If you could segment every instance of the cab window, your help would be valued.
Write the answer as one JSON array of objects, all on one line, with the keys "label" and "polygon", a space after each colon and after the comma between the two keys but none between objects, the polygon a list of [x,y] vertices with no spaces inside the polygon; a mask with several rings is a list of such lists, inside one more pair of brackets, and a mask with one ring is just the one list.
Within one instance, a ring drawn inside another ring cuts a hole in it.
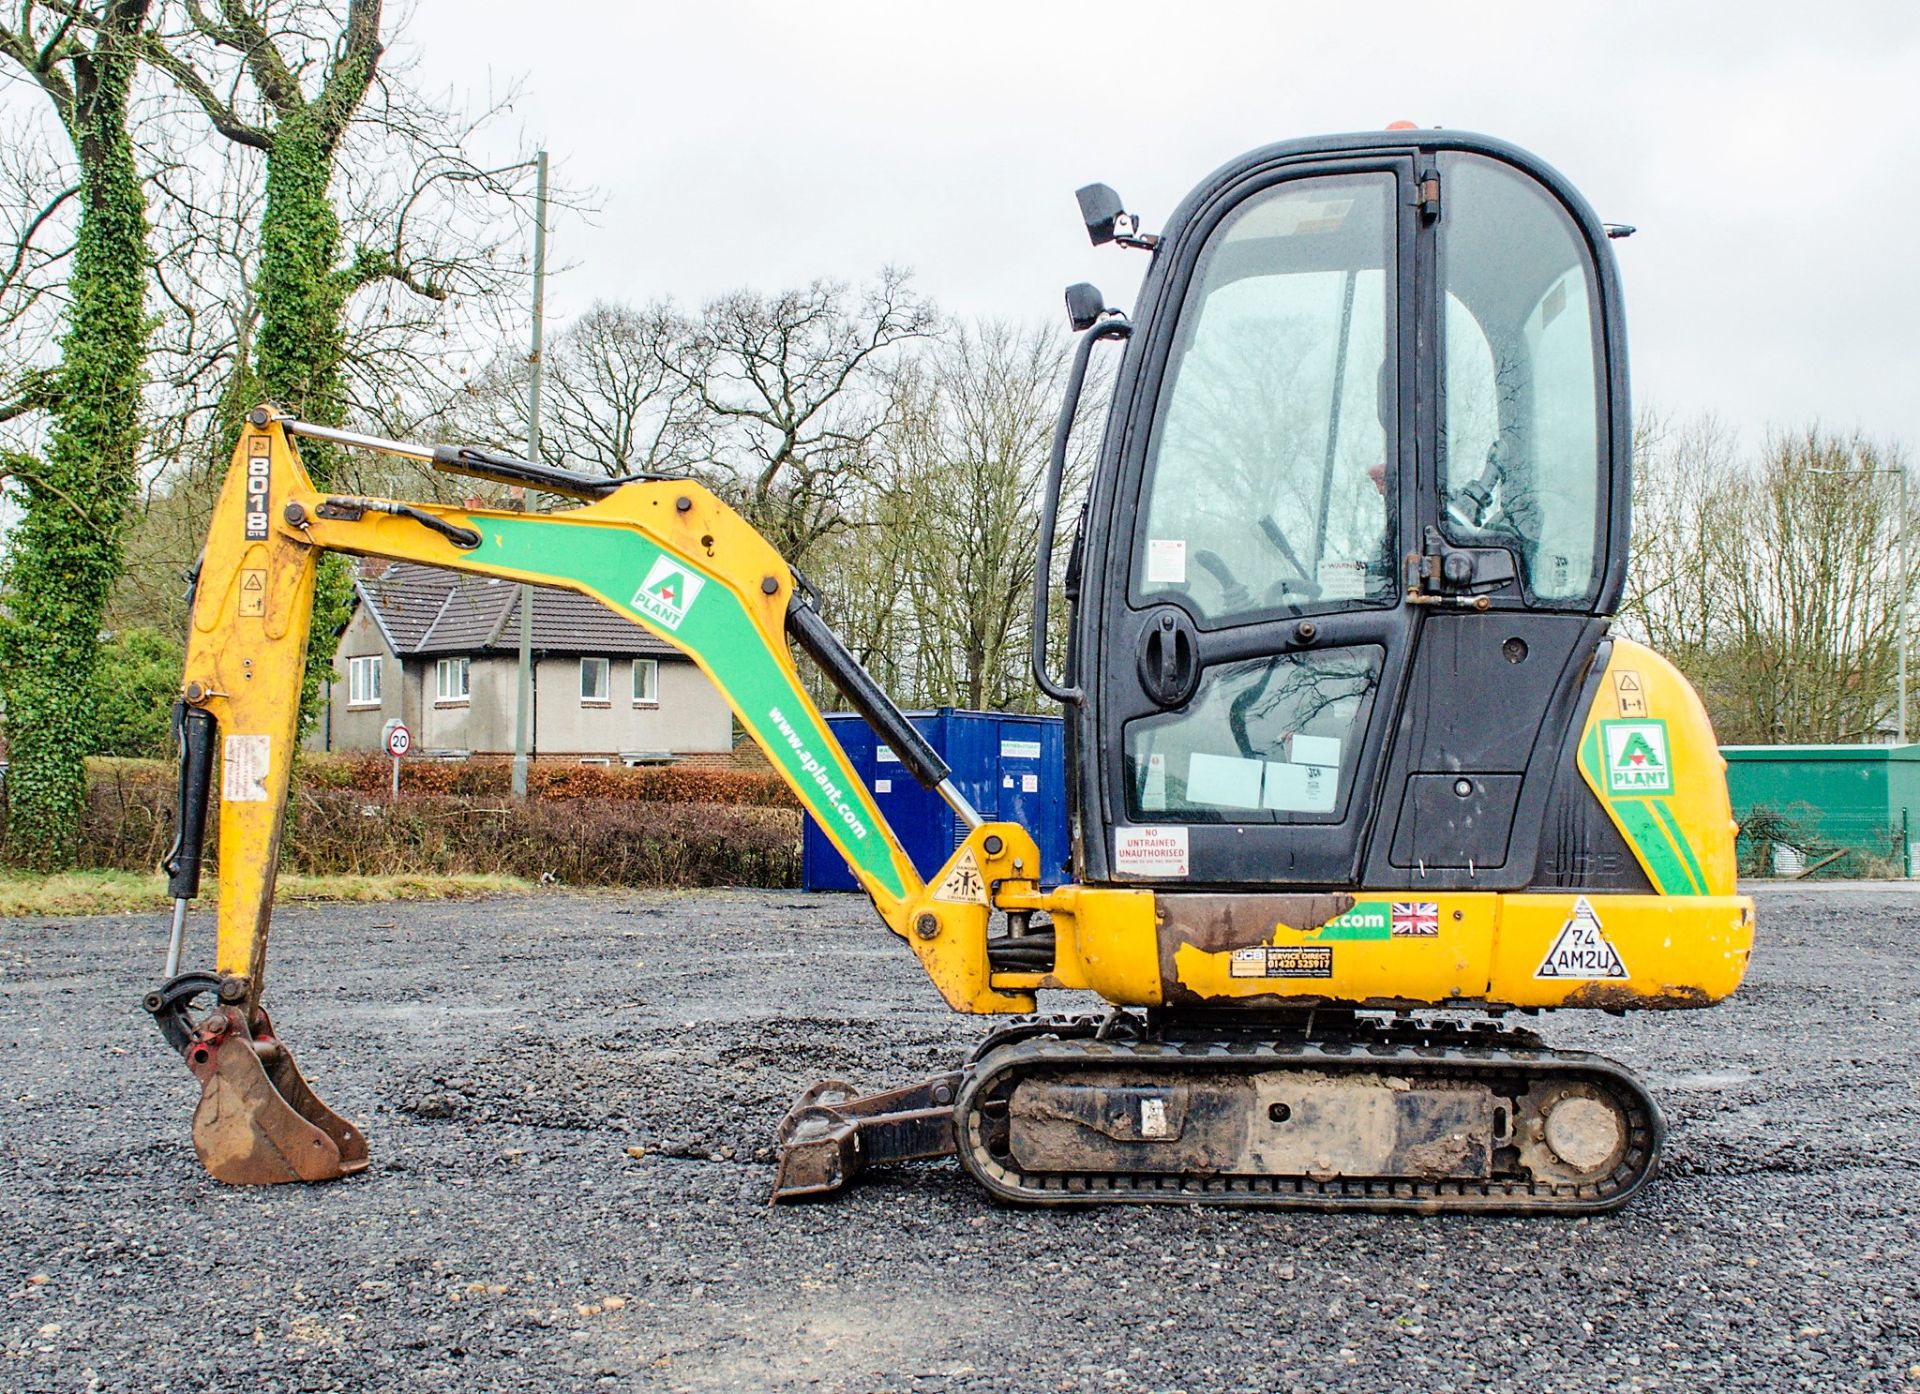
[{"label": "cab window", "polygon": [[1391,604],[1397,588],[1388,442],[1395,386],[1388,352],[1393,314],[1395,179],[1387,173],[1365,173],[1293,180],[1246,198],[1209,236],[1187,292],[1149,447],[1139,530],[1133,547],[1131,597],[1138,604],[1179,597],[1203,624],[1218,625],[1367,604]]},{"label": "cab window", "polygon": [[1376,645],[1359,645],[1335,650],[1290,653],[1218,665],[1206,671],[1193,700],[1184,709],[1135,720],[1127,724],[1128,816],[1136,822],[1337,823],[1344,814],[1381,673],[1384,651]]},{"label": "cab window", "polygon": [[1445,212],[1441,227],[1444,359],[1441,422],[1442,525],[1456,544],[1506,547],[1516,553],[1530,598],[1550,603],[1583,603],[1595,590],[1605,514],[1600,407],[1604,381],[1598,353],[1596,294],[1588,251],[1569,213],[1539,185],[1494,161],[1471,155],[1442,160]]}]

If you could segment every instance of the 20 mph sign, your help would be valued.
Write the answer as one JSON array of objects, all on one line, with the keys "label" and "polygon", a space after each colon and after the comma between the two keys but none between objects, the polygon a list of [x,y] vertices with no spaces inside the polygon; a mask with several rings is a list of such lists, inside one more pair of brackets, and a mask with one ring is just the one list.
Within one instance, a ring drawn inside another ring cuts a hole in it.
[{"label": "20 mph sign", "polygon": [[397,721],[392,721],[387,724],[385,732],[385,748],[388,754],[397,759],[408,754],[411,746],[410,732],[405,725]]}]

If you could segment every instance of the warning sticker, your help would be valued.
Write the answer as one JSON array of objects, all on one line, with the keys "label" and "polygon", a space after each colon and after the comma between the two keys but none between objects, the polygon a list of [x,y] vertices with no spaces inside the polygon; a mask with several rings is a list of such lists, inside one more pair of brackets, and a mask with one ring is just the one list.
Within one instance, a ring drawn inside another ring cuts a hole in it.
[{"label": "warning sticker", "polygon": [[1168,1118],[1165,1099],[1146,1095],[1141,1101],[1140,1133],[1143,1138],[1164,1139],[1173,1137],[1176,1133]]},{"label": "warning sticker", "polygon": [[228,802],[265,802],[268,798],[266,783],[270,764],[271,738],[266,735],[236,735],[225,736],[222,754],[222,800]]},{"label": "warning sticker", "polygon": [[1149,539],[1147,545],[1146,568],[1146,584],[1184,585],[1187,579],[1186,552],[1187,545],[1185,539]]},{"label": "warning sticker", "polygon": [[1305,978],[1331,978],[1334,950],[1329,946],[1304,946],[1257,946],[1232,950],[1229,963],[1229,977],[1238,979]]},{"label": "warning sticker", "polygon": [[934,891],[933,899],[951,903],[986,904],[988,900],[987,888],[972,849],[967,847]]},{"label": "warning sticker", "polygon": [[1166,756],[1157,752],[1148,755],[1146,774],[1141,799],[1142,808],[1149,811],[1160,811],[1165,809],[1167,800],[1166,783]]},{"label": "warning sticker", "polygon": [[1114,869],[1124,874],[1154,877],[1184,877],[1189,875],[1189,848],[1188,829],[1184,827],[1125,827],[1114,830]]},{"label": "warning sticker", "polygon": [[1601,723],[1602,746],[1606,767],[1607,793],[1612,794],[1641,795],[1665,795],[1673,792],[1666,723],[1662,720],[1606,721]]},{"label": "warning sticker", "polygon": [[1357,560],[1347,561],[1329,560],[1320,562],[1317,572],[1317,580],[1320,587],[1320,599],[1330,601],[1359,599],[1367,594],[1367,580],[1365,563]]},{"label": "warning sticker", "polygon": [[1624,718],[1646,717],[1647,709],[1643,682],[1640,673],[1630,670],[1619,670],[1612,675],[1620,715]]},{"label": "warning sticker", "polygon": [[241,569],[237,612],[240,617],[265,616],[266,572],[264,568]]},{"label": "warning sticker", "polygon": [[1603,980],[1628,978],[1630,974],[1617,950],[1606,937],[1600,920],[1587,898],[1580,896],[1534,975],[1539,979]]}]

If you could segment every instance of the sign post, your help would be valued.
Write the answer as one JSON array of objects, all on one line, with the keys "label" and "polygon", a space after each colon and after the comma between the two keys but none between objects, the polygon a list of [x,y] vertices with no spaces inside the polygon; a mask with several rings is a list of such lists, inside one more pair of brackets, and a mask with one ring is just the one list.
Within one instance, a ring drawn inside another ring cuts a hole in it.
[{"label": "sign post", "polygon": [[385,749],[392,759],[391,790],[391,800],[396,803],[399,795],[400,761],[410,752],[411,739],[409,729],[399,719],[391,719],[384,725],[383,736]]}]

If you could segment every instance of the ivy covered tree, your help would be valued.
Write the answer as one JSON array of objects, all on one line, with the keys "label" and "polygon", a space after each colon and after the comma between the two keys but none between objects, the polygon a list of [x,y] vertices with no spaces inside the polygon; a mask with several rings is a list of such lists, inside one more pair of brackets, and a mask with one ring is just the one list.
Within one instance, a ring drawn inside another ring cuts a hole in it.
[{"label": "ivy covered tree", "polygon": [[[218,134],[264,162],[263,197],[245,314],[247,353],[239,354],[217,410],[223,455],[231,451],[245,410],[271,400],[304,421],[339,426],[351,412],[377,415],[386,404],[353,401],[355,369],[365,379],[380,346],[354,342],[351,301],[378,286],[425,304],[496,294],[506,271],[501,245],[484,230],[496,209],[478,215],[485,200],[516,195],[509,177],[527,162],[483,170],[465,156],[466,141],[494,112],[468,123],[394,82],[381,68],[386,39],[381,0],[185,0],[179,23],[148,35],[146,54]],[[302,710],[311,720],[351,598],[347,567],[330,557],[321,568]],[[307,440],[300,453],[321,487],[354,488],[354,465],[338,448]],[[408,375],[406,363],[387,362],[371,376]],[[349,238],[340,211],[353,210],[359,235]],[[414,322],[389,311],[380,316],[390,326]]]},{"label": "ivy covered tree", "polygon": [[42,450],[9,452],[3,464],[22,511],[6,562],[0,630],[0,696],[4,696],[11,767],[8,773],[10,855],[26,865],[53,870],[73,862],[86,800],[84,756],[92,743],[93,697],[102,615],[121,564],[123,531],[136,490],[144,359],[151,327],[145,309],[148,265],[145,194],[130,131],[130,111],[148,24],[149,0],[43,4],[23,0],[9,23],[0,23],[0,57],[26,75],[50,101],[78,166],[77,230],[69,268],[66,317],[57,369],[30,377],[33,400],[12,405],[49,414]]},{"label": "ivy covered tree", "polygon": [[[251,362],[239,361],[222,399],[224,446],[231,447],[246,409],[270,400],[304,421],[342,425],[345,413],[345,310],[352,291],[373,280],[405,273],[390,257],[363,247],[348,257],[330,187],[345,137],[373,82],[382,54],[382,0],[351,0],[340,19],[337,6],[298,0],[290,4],[264,0],[188,0],[181,30],[147,35],[146,55],[199,109],[220,135],[265,156],[265,192],[255,293],[259,312]],[[350,611],[350,577],[338,558],[321,567],[302,708],[310,719],[333,657],[333,639]],[[321,488],[335,485],[341,468],[336,449],[309,441],[301,450],[305,465]]]}]

